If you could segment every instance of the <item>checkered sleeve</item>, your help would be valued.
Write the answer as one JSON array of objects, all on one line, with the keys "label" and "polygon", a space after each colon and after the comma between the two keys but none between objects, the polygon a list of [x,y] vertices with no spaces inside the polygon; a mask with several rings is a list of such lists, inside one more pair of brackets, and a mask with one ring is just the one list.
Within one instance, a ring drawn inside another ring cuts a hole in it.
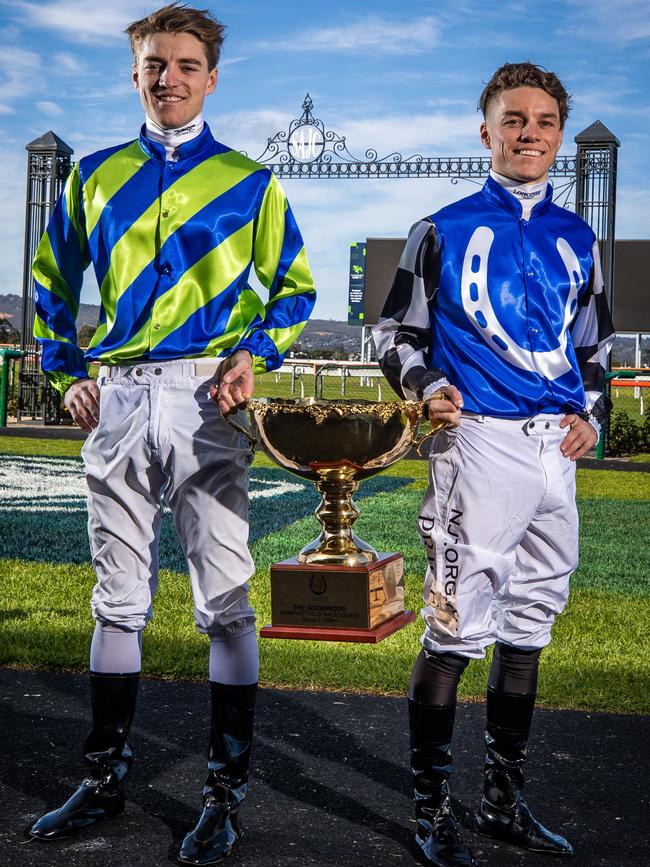
[{"label": "checkered sleeve", "polygon": [[446,384],[444,373],[431,367],[431,328],[432,306],[439,283],[440,267],[440,249],[435,225],[429,217],[417,222],[411,229],[389,294],[378,323],[372,331],[380,366],[391,387],[401,396],[408,399],[421,399],[433,384],[440,385]]},{"label": "checkered sleeve", "polygon": [[600,261],[598,242],[594,240],[593,249],[593,265],[589,281],[585,290],[578,301],[578,311],[571,329],[574,348],[581,373],[585,392],[585,408],[600,426],[605,423],[611,408],[611,401],[605,393],[605,375],[608,365],[608,356],[615,337],[615,333],[605,292]]}]

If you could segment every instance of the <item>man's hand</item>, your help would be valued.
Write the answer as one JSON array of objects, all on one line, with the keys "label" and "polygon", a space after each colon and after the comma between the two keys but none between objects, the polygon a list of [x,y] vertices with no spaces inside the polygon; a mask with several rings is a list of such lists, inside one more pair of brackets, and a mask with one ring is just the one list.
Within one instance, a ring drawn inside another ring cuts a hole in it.
[{"label": "man's hand", "polygon": [[460,424],[461,411],[463,404],[463,399],[461,394],[455,386],[451,385],[443,386],[436,394],[444,394],[444,399],[431,399],[427,401],[428,418],[431,423],[444,422],[452,427],[456,427]]},{"label": "man's hand", "polygon": [[252,356],[247,350],[241,350],[226,358],[219,368],[219,383],[210,387],[210,395],[218,404],[220,410],[225,416],[245,408],[254,391],[254,376],[252,366]]},{"label": "man's hand", "polygon": [[569,432],[560,445],[560,449],[563,456],[573,461],[575,461],[595,446],[599,438],[595,430],[589,422],[575,414],[567,414],[562,419],[560,423],[561,428],[569,427]]},{"label": "man's hand", "polygon": [[76,381],[66,390],[64,397],[64,404],[71,414],[74,421],[81,429],[88,433],[97,427],[99,420],[99,389],[94,379],[89,378]]}]

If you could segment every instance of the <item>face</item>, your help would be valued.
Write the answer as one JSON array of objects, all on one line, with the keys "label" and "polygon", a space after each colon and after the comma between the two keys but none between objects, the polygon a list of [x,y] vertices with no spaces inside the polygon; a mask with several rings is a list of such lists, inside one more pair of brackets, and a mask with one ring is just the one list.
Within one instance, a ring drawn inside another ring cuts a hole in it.
[{"label": "face", "polygon": [[160,126],[169,130],[184,126],[201,112],[205,96],[213,92],[217,81],[217,69],[209,71],[203,44],[190,33],[155,33],[145,39],[133,68],[132,78],[147,115]]},{"label": "face", "polygon": [[495,172],[522,183],[541,182],[547,178],[548,170],[553,163],[562,141],[558,103],[555,98],[538,88],[520,87],[499,92],[488,104],[486,120],[481,124],[481,139],[485,147],[491,150],[493,168]]}]

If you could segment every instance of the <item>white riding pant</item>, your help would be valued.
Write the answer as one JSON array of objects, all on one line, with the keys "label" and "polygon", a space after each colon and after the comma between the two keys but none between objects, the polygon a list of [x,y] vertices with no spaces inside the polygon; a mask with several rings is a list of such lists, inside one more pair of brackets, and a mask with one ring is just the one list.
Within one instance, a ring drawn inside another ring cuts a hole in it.
[{"label": "white riding pant", "polygon": [[564,610],[569,594],[569,579],[578,562],[578,518],[575,497],[575,463],[563,457],[558,446],[569,430],[559,428],[560,415],[545,415],[515,420],[463,414],[459,428],[442,431],[434,438],[430,462],[430,479],[419,519],[419,529],[428,559],[422,614],[426,627],[421,643],[427,650],[478,658],[485,656],[485,648],[497,640],[522,649],[537,649],[549,644],[554,620]]},{"label": "white riding pant", "polygon": [[[91,599],[92,614],[97,621],[130,630],[142,630],[152,615],[152,602],[158,586],[158,545],[164,500],[173,513],[176,529],[187,559],[198,631],[216,637],[254,628],[254,613],[248,603],[246,583],[255,570],[248,548],[248,487],[249,449],[242,436],[224,421],[209,394],[209,386],[216,382],[217,362],[177,360],[101,367],[98,380],[100,391],[100,417],[98,427],[89,435],[82,450],[88,486],[88,526],[93,565],[97,580]],[[237,421],[246,423],[243,412]]]}]

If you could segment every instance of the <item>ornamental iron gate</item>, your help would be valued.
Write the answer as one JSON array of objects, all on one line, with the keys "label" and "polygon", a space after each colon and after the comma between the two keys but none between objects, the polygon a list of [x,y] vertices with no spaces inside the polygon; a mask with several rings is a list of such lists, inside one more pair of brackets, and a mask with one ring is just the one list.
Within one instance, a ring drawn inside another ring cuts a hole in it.
[{"label": "ornamental iron gate", "polygon": [[[280,179],[335,179],[446,178],[453,184],[461,180],[477,181],[488,176],[491,164],[490,157],[428,157],[417,154],[406,157],[396,151],[380,158],[374,149],[365,150],[364,158],[355,157],[348,149],[346,138],[326,128],[322,121],[312,116],[313,102],[308,93],[302,103],[303,115],[291,121],[287,130],[279,131],[267,140],[266,148],[256,161],[266,166]],[[27,202],[23,291],[22,348],[31,353],[21,366],[19,414],[41,419],[46,423],[61,423],[61,409],[57,394],[46,384],[38,366],[38,347],[32,335],[34,318],[34,284],[31,275],[31,263],[55,202],[71,169],[72,149],[53,133],[49,132],[28,145]],[[559,156],[549,171],[549,176],[560,183],[554,184],[554,200],[563,207],[572,208],[591,226],[600,242],[605,289],[610,306],[613,310],[614,225],[616,200],[617,159],[620,142],[599,120],[575,137],[577,148],[575,156]]]},{"label": "ornamental iron gate", "polygon": [[[326,130],[322,121],[312,116],[313,102],[308,93],[302,103],[303,113],[301,117],[292,121],[287,131],[280,131],[267,140],[266,150],[255,160],[269,167],[278,178],[298,179],[319,178],[364,179],[389,178],[440,178],[469,179],[487,177],[491,164],[490,157],[427,157],[416,154],[406,158],[396,151],[380,159],[375,149],[366,150],[364,158],[355,157],[348,149],[346,138],[330,130]],[[574,178],[576,169],[576,157],[559,157],[550,172],[554,176]]]}]

